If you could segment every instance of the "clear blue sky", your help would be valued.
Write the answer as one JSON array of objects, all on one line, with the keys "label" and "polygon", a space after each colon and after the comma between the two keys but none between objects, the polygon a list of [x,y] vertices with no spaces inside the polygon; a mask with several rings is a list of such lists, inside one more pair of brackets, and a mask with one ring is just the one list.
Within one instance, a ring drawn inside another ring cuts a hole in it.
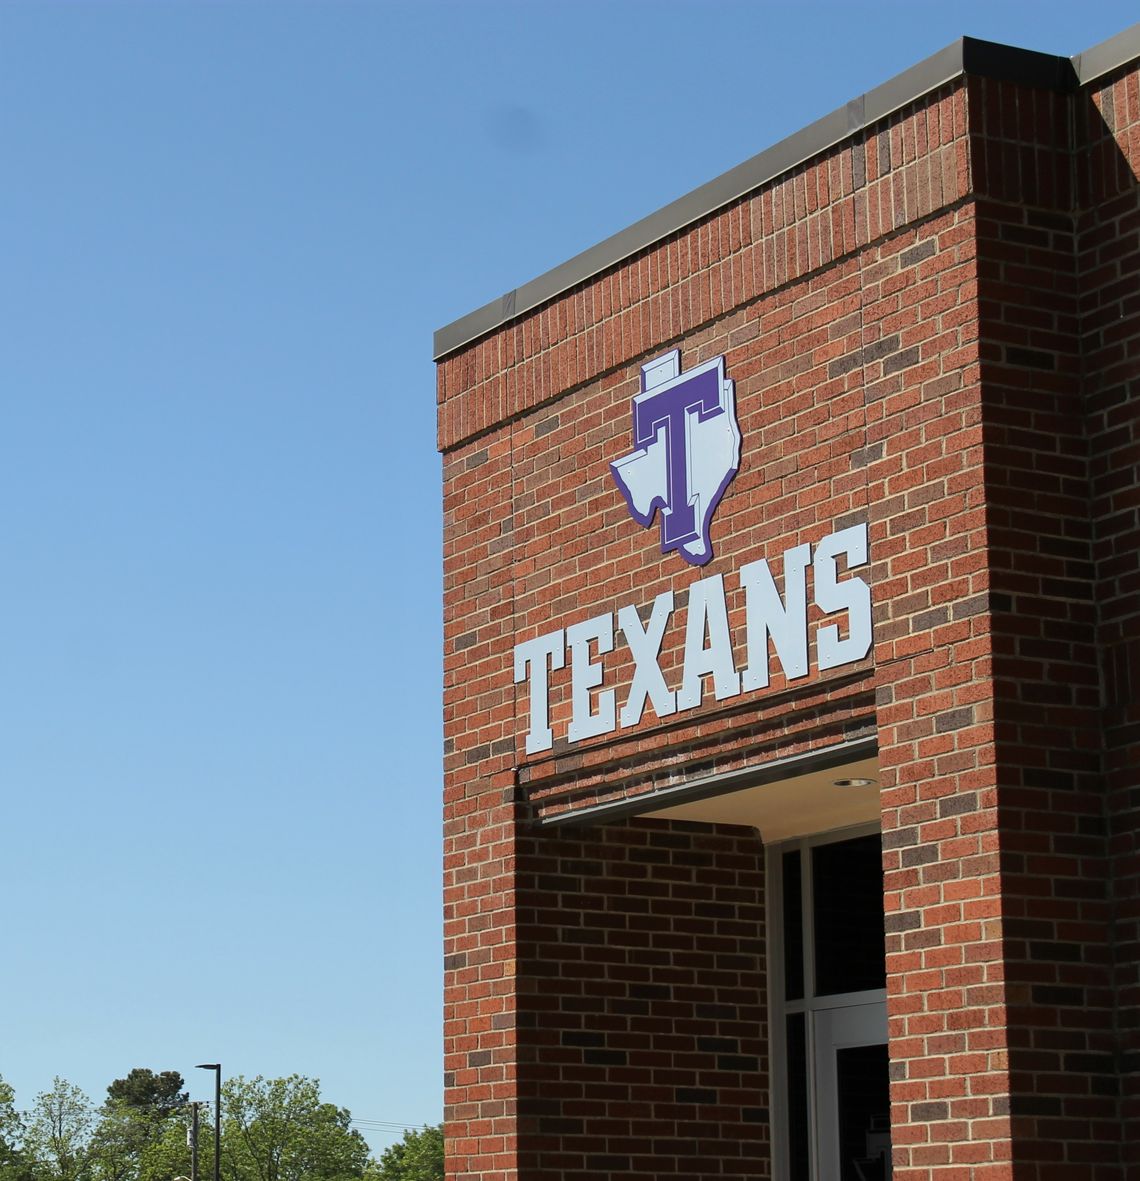
[{"label": "clear blue sky", "polygon": [[326,1096],[367,1122],[428,1123],[441,1118],[441,675],[439,462],[435,453],[432,331],[636,220],[967,33],[1065,55],[1087,49],[1135,20],[1135,0],[860,4],[674,3],[98,3],[0,3],[0,1070],[26,1108],[58,1073],[101,1101],[107,1083],[136,1066],[181,1070],[204,1099],[212,1082],[193,1063],[220,1059],[227,1073],[318,1075]]}]

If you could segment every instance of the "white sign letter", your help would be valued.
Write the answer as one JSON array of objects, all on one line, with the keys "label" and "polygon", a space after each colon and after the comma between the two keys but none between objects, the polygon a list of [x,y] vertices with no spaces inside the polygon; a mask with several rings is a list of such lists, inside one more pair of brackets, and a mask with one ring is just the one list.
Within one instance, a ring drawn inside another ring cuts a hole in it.
[{"label": "white sign letter", "polygon": [[863,523],[838,532],[824,539],[817,548],[815,559],[815,603],[827,614],[846,610],[848,614],[848,637],[840,640],[838,625],[833,624],[819,628],[817,635],[818,664],[821,671],[860,660],[868,653],[872,640],[871,590],[863,578],[853,577],[839,583],[835,555],[845,553],[849,570],[866,564],[868,557],[867,525]]},{"label": "white sign letter", "polygon": [[[740,678],[733,663],[722,577],[718,574],[690,584],[682,683],[677,702],[679,710],[692,708],[701,704],[704,674],[712,673],[716,700],[722,700],[740,694]],[[704,643],[707,628],[709,643],[708,648]]]},{"label": "white sign letter", "polygon": [[741,568],[740,581],[746,595],[746,634],[748,665],[743,672],[743,690],[749,691],[769,685],[768,638],[770,634],[787,680],[807,676],[808,670],[806,569],[811,562],[811,547],[806,543],[784,552],[784,584],[785,602],[781,601],[766,560],[762,558]]},{"label": "white sign letter", "polygon": [[562,669],[565,663],[565,642],[563,629],[517,644],[514,650],[514,684],[528,679],[527,667],[530,667],[530,727],[525,740],[526,754],[532,754],[551,749],[554,737],[549,726],[549,670]]},{"label": "white sign letter", "polygon": [[623,728],[635,725],[640,721],[646,700],[650,701],[658,718],[669,716],[677,710],[676,693],[668,689],[658,663],[664,633],[673,609],[673,591],[664,591],[656,597],[649,623],[643,631],[636,609],[631,606],[622,607],[618,614],[618,622],[635,662],[634,674],[627,699],[621,710],[620,723]]},{"label": "white sign letter", "polygon": [[604,672],[602,663],[590,663],[590,642],[596,642],[599,655],[613,651],[613,618],[609,613],[570,626],[566,630],[567,643],[570,649],[572,685],[571,692],[572,716],[567,735],[571,742],[611,732],[615,727],[615,694],[612,689],[599,694],[597,715],[590,713],[590,690],[602,684]]}]

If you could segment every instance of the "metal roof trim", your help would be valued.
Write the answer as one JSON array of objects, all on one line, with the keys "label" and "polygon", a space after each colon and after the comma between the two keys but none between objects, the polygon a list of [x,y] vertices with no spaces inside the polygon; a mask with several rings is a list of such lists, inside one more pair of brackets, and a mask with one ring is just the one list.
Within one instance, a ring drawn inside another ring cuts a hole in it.
[{"label": "metal roof trim", "polygon": [[1071,59],[1079,84],[1086,85],[1140,57],[1140,21],[1128,28]]}]

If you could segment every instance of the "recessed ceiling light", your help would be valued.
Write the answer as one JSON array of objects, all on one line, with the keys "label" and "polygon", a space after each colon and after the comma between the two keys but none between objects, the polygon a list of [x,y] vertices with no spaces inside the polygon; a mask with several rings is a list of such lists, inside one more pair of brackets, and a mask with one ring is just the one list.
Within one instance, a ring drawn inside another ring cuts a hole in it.
[{"label": "recessed ceiling light", "polygon": [[866,787],[875,785],[875,780],[868,778],[845,778],[834,781],[834,786],[843,788],[852,787]]}]

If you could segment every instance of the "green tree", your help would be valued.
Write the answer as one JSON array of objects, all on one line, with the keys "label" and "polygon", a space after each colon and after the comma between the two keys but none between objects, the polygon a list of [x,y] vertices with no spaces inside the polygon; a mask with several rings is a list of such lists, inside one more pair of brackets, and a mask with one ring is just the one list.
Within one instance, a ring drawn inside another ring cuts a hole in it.
[{"label": "green tree", "polygon": [[36,1176],[51,1181],[88,1181],[91,1169],[91,1144],[95,1115],[90,1099],[81,1089],[56,1076],[51,1090],[40,1093],[27,1117],[24,1146],[33,1163]]},{"label": "green tree", "polygon": [[182,1091],[183,1079],[177,1071],[167,1071],[157,1074],[148,1068],[135,1068],[124,1078],[114,1080],[107,1088],[108,1098],[101,1109],[91,1144],[92,1172],[96,1181],[139,1181],[144,1171],[144,1163],[159,1143],[165,1141],[171,1128],[182,1128],[182,1118],[187,1097]]},{"label": "green tree", "polygon": [[116,1078],[106,1090],[106,1101],[99,1110],[99,1121],[91,1138],[91,1181],[169,1181],[171,1176],[190,1173],[190,1152],[185,1140],[184,1113],[187,1096],[183,1090],[182,1076],[175,1070],[164,1070],[159,1074],[137,1065],[125,1078]]},{"label": "green tree", "polygon": [[15,1095],[12,1087],[0,1077],[0,1181],[32,1181],[32,1172],[29,1160],[22,1149],[24,1134],[23,1121],[15,1106]]},{"label": "green tree", "polygon": [[92,1172],[94,1181],[138,1181],[142,1159],[148,1148],[161,1137],[167,1123],[176,1123],[170,1118],[120,1102],[108,1101],[101,1110],[91,1143]]},{"label": "green tree", "polygon": [[183,1107],[188,1099],[188,1094],[182,1090],[184,1083],[182,1075],[175,1071],[164,1071],[158,1074],[147,1068],[133,1068],[126,1077],[114,1080],[107,1088],[108,1102],[146,1110],[166,1116]]},{"label": "green tree", "polygon": [[[147,1144],[140,1155],[138,1166],[137,1181],[170,1181],[176,1177],[189,1177],[191,1173],[191,1153],[188,1141],[188,1121],[176,1115],[165,1121],[160,1135]],[[199,1154],[198,1173],[199,1181],[208,1181],[212,1176],[213,1148],[213,1130],[204,1114],[199,1136]]]},{"label": "green tree", "polygon": [[418,1131],[405,1131],[401,1142],[391,1146],[383,1152],[372,1173],[377,1181],[444,1181],[444,1141],[442,1125],[428,1127]]},{"label": "green tree", "polygon": [[364,1176],[369,1157],[367,1145],[360,1133],[350,1127],[351,1117],[349,1110],[321,1101],[318,1081],[295,1075],[270,1081],[258,1076],[248,1081],[240,1075],[226,1081],[223,1090],[223,1118],[222,1149],[224,1181],[357,1181]]}]

